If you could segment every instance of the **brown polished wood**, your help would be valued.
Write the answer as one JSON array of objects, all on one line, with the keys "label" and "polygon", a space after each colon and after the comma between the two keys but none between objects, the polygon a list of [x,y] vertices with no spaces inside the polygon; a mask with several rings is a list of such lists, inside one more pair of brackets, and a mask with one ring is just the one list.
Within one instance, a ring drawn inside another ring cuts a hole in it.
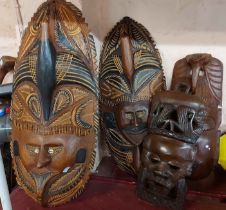
[{"label": "brown polished wood", "polygon": [[187,93],[199,96],[207,106],[208,110],[208,114],[215,122],[216,129],[220,127],[222,111],[221,113],[222,105],[222,95],[223,73],[223,65],[221,61],[213,57],[209,54],[191,54],[180,60],[176,62],[174,67],[171,88],[171,90],[180,90],[185,88]]},{"label": "brown polished wood", "polygon": [[140,166],[140,147],[144,137],[147,133],[147,122],[149,110],[149,105],[153,95],[157,92],[165,89],[165,83],[161,61],[159,53],[155,46],[155,44],[148,31],[140,24],[128,17],[124,17],[112,30],[105,39],[100,60],[100,74],[99,78],[100,94],[100,105],[102,128],[103,128],[101,137],[106,143],[112,155],[120,168],[135,176]]},{"label": "brown polished wood", "polygon": [[12,135],[11,150],[15,172],[18,183],[27,194],[43,206],[48,207],[57,206],[67,202],[81,194],[89,180],[90,172],[94,164],[95,156],[95,148],[97,133],[98,122],[97,113],[97,88],[96,77],[97,71],[95,62],[96,56],[94,41],[85,22],[80,10],[70,3],[63,0],[49,0],[41,5],[31,20],[23,37],[16,64],[13,88],[11,113],[12,125]]},{"label": "brown polished wood", "polygon": [[149,133],[144,140],[141,158],[141,167],[137,185],[138,195],[145,200],[162,205],[172,209],[182,209],[183,207],[186,194],[186,179],[195,180],[199,180],[208,177],[211,173],[218,160],[219,140],[219,136],[220,132],[218,130],[221,120],[222,87],[223,73],[223,64],[217,59],[208,54],[192,54],[183,59],[179,60],[175,65],[172,78],[171,91],[162,92],[153,97],[150,112],[150,118]]}]

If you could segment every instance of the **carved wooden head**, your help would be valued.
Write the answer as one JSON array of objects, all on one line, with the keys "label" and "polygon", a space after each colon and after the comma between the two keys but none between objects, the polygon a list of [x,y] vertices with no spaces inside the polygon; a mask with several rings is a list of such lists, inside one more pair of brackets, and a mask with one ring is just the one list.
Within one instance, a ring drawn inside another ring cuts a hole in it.
[{"label": "carved wooden head", "polygon": [[43,206],[56,206],[62,204],[79,195],[83,190],[89,178],[90,171],[94,163],[95,155],[96,132],[97,93],[95,55],[95,47],[93,39],[88,30],[87,26],[81,13],[76,7],[71,4],[61,0],[50,0],[41,5],[29,24],[22,40],[16,65],[12,98],[12,109],[11,113],[12,123],[12,153],[15,171],[19,185],[24,189],[26,193]]},{"label": "carved wooden head", "polygon": [[153,97],[150,113],[150,121],[149,134],[144,138],[141,160],[141,165],[137,189],[140,197],[150,202],[169,207],[173,209],[182,209],[186,192],[186,184],[185,179],[192,176],[196,171],[197,167],[208,170],[202,166],[203,161],[207,161],[212,164],[211,159],[208,155],[212,156],[211,151],[207,149],[200,152],[197,143],[204,132],[211,128],[214,123],[208,122],[207,117],[206,108],[202,102],[198,97],[193,96],[179,92],[173,91],[166,91],[158,94]]},{"label": "carved wooden head", "polygon": [[207,177],[213,169],[218,159],[219,132],[218,130],[221,120],[222,87],[223,67],[221,62],[217,59],[208,54],[194,54],[180,60],[175,64],[171,87],[172,91],[161,92],[153,97],[150,114],[150,119],[149,134],[145,137],[141,159],[142,165],[138,180],[138,194],[143,198],[149,201],[177,209],[181,209],[184,201],[186,189],[185,179],[201,179]]},{"label": "carved wooden head", "polygon": [[194,144],[189,144],[182,141],[176,140],[172,137],[168,136],[164,136],[153,134],[146,137],[143,143],[143,148],[141,157],[142,165],[138,178],[137,188],[138,196],[145,200],[158,205],[164,206],[170,209],[180,210],[183,206],[186,194],[186,183],[185,178],[191,176],[194,166],[196,155],[197,150]]},{"label": "carved wooden head", "polygon": [[155,92],[164,89],[165,85],[160,55],[149,33],[142,25],[127,17],[125,17],[115,26],[106,38],[104,43],[100,61],[100,103],[101,114],[103,128],[104,128],[102,136],[105,138],[111,152],[120,167],[130,173],[134,173],[134,148],[139,146],[147,132],[147,120],[149,109],[149,103]]}]

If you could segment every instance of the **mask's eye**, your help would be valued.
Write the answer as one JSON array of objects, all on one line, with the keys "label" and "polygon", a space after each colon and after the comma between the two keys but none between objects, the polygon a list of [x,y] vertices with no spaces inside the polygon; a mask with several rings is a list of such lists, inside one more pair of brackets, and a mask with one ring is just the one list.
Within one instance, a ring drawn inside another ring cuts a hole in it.
[{"label": "mask's eye", "polygon": [[76,161],[74,162],[79,163],[84,163],[86,159],[86,149],[82,148],[84,149],[81,149],[77,152],[76,157]]},{"label": "mask's eye", "polygon": [[150,158],[152,163],[155,163],[153,164],[160,162],[160,158],[156,155],[151,155]]},{"label": "mask's eye", "polygon": [[138,118],[142,119],[145,115],[146,114],[145,110],[140,110],[136,112],[136,114],[137,118]]},{"label": "mask's eye", "polygon": [[52,156],[54,156],[58,154],[63,150],[63,146],[49,146],[48,149],[48,153]]},{"label": "mask's eye", "polygon": [[133,120],[134,116],[132,112],[126,112],[125,114],[125,118],[129,120]]},{"label": "mask's eye", "polygon": [[169,165],[171,169],[175,170],[179,170],[180,168],[179,163],[173,161],[169,161],[171,162],[168,162],[168,166]]},{"label": "mask's eye", "polygon": [[28,152],[32,155],[38,155],[40,151],[40,147],[38,146],[30,145],[26,145],[26,148]]}]

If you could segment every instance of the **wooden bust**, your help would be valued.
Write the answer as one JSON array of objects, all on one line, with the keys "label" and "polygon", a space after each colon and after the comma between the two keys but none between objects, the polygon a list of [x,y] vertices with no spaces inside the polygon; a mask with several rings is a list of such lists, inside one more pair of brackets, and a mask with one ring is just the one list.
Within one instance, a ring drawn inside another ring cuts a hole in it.
[{"label": "wooden bust", "polygon": [[198,180],[206,177],[210,174],[218,160],[219,134],[218,130],[221,120],[222,87],[223,69],[222,63],[217,59],[208,54],[194,54],[180,60],[175,64],[171,87],[172,91],[167,91],[154,96],[151,107],[150,118],[149,134],[145,137],[141,159],[142,164],[138,180],[138,195],[144,199],[157,204],[166,206],[172,209],[182,209],[186,194],[186,183],[185,179]]},{"label": "wooden bust", "polygon": [[109,149],[120,168],[131,174],[136,174],[140,164],[140,147],[144,137],[147,133],[147,122],[149,110],[149,104],[153,95],[157,92],[165,88],[165,84],[161,62],[161,58],[149,33],[144,27],[128,17],[125,17],[117,24],[107,36],[103,45],[100,61],[100,74],[99,78],[100,94],[100,106],[102,126],[103,130],[101,139],[105,139]]},{"label": "wooden bust", "polygon": [[98,125],[96,118],[97,108],[97,87],[96,80],[95,49],[93,38],[90,34],[81,12],[73,5],[63,0],[49,0],[41,5],[31,20],[23,37],[15,69],[15,74],[13,87],[11,116],[12,122],[12,135],[11,150],[14,167],[18,183],[27,194],[42,205],[48,207],[57,206],[77,197],[84,189],[89,178],[91,169],[94,163],[95,157],[96,129]]}]

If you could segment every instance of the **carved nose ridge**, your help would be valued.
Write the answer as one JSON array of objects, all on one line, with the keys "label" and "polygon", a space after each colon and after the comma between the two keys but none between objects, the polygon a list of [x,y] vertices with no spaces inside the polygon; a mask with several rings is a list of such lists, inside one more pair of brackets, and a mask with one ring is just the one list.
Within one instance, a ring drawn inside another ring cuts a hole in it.
[{"label": "carved nose ridge", "polygon": [[134,124],[137,128],[139,124],[138,125],[137,118],[135,116],[134,120]]},{"label": "carved nose ridge", "polygon": [[37,166],[37,168],[41,168],[46,166],[47,165],[51,162],[51,158],[47,151],[46,151],[43,149],[41,149],[38,159]]},{"label": "carved nose ridge", "polygon": [[197,82],[199,77],[200,67],[198,66],[193,69],[192,70],[192,93],[195,94],[196,90]]},{"label": "carved nose ridge", "polygon": [[164,162],[161,162],[159,165],[158,169],[160,170],[158,171],[164,171],[164,172],[169,169],[168,164]]}]

